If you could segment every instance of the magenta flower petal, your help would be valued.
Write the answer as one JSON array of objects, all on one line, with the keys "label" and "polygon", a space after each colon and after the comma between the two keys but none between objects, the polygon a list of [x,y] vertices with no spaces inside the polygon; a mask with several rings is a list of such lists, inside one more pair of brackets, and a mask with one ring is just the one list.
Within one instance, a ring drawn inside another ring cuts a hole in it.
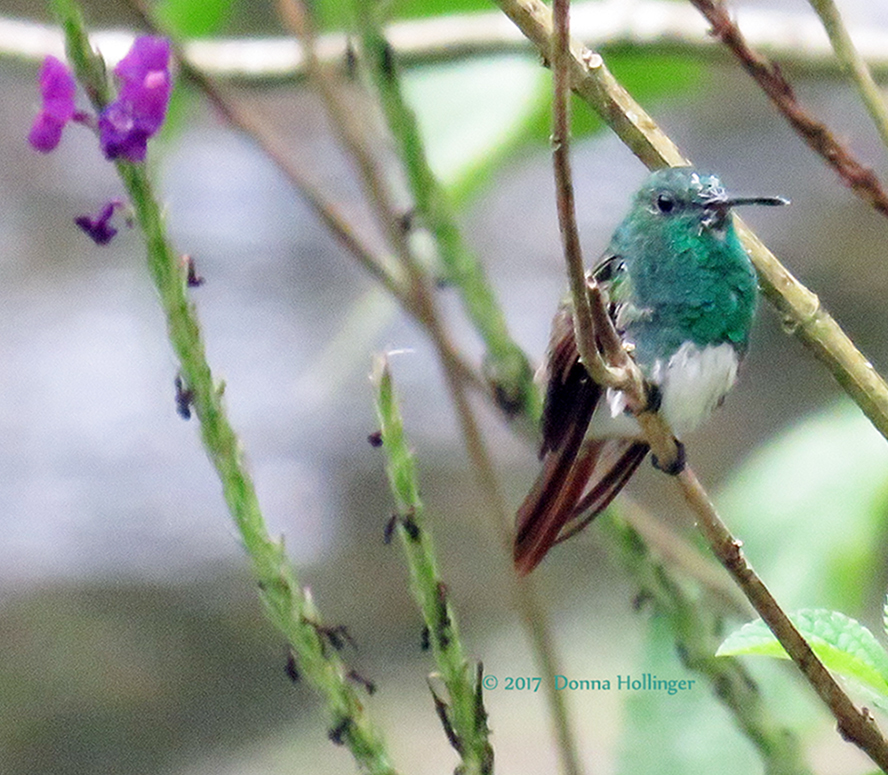
[{"label": "magenta flower petal", "polygon": [[42,109],[35,119],[28,137],[30,144],[37,150],[44,153],[51,152],[58,144],[65,126],[75,115],[75,82],[72,74],[66,65],[53,56],[47,56],[44,60],[39,77],[40,90],[42,98]]},{"label": "magenta flower petal", "polygon": [[170,43],[166,38],[155,36],[141,36],[136,38],[130,50],[118,63],[114,71],[124,84],[135,84],[143,81],[148,74],[154,71],[168,72],[170,52]]},{"label": "magenta flower petal", "polygon": [[166,114],[172,87],[169,69],[170,51],[169,41],[160,37],[143,36],[136,39],[130,50],[114,69],[121,83],[118,97],[102,111],[98,123],[102,148],[107,159],[123,158],[137,162],[145,159],[147,140],[160,129]]},{"label": "magenta flower petal", "polygon": [[48,153],[55,149],[60,142],[65,123],[59,121],[52,116],[41,111],[35,119],[28,136],[28,140],[32,147],[43,153]]}]

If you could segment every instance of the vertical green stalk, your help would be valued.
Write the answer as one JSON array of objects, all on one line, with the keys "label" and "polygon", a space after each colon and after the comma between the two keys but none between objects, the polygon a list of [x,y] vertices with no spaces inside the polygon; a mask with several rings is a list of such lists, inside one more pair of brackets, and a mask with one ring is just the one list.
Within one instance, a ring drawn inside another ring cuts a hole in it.
[{"label": "vertical green stalk", "polygon": [[855,83],[862,100],[874,123],[884,145],[888,148],[888,106],[866,62],[856,49],[839,12],[833,0],[809,0],[811,5],[820,17],[838,59],[842,67]]},{"label": "vertical green stalk", "polygon": [[488,738],[487,716],[483,706],[480,669],[476,677],[465,656],[455,616],[438,569],[431,536],[424,524],[424,509],[420,496],[415,463],[404,434],[402,421],[395,397],[393,383],[386,359],[380,355],[374,362],[372,378],[376,391],[376,405],[383,445],[388,461],[386,467],[391,490],[397,506],[391,527],[399,535],[410,571],[412,593],[423,616],[429,644],[448,694],[449,704],[437,695],[431,684],[436,707],[451,743],[462,758],[461,775],[484,775],[493,771],[493,751]]},{"label": "vertical green stalk", "polygon": [[[215,383],[207,358],[194,305],[188,297],[186,270],[166,235],[162,215],[144,165],[117,160],[116,167],[126,189],[145,239],[150,273],[165,315],[169,339],[178,359],[185,390],[199,420],[203,443],[222,483],[225,499],[257,577],[261,599],[272,622],[284,633],[294,651],[295,669],[325,698],[332,742],[348,745],[362,772],[372,775],[396,775],[383,740],[368,717],[354,685],[348,681],[349,670],[338,653],[339,640],[324,625],[310,598],[299,584],[295,571],[287,559],[282,542],[271,539],[261,512],[252,478],[246,468],[238,439],[227,418],[223,402],[223,385]],[[53,5],[66,33],[68,57],[98,111],[109,102],[111,91],[102,57],[91,49],[81,13],[72,0],[54,0]]]},{"label": "vertical green stalk", "polygon": [[483,340],[487,349],[485,367],[500,406],[511,415],[524,414],[534,420],[538,418],[541,410],[539,397],[532,380],[533,375],[525,354],[511,338],[501,309],[480,263],[463,239],[446,192],[430,167],[415,115],[404,99],[393,51],[384,36],[378,16],[379,4],[362,0],[353,0],[362,52],[405,171],[414,200],[415,212],[418,222],[428,229],[435,240],[447,280],[459,290],[465,311]]}]

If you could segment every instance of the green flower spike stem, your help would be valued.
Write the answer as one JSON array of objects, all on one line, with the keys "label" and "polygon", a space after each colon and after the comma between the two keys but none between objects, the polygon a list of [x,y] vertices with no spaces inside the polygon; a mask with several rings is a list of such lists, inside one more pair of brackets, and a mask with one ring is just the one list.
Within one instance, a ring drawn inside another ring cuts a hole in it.
[{"label": "green flower spike stem", "polygon": [[[224,385],[215,383],[207,359],[194,306],[187,293],[187,271],[166,235],[160,207],[153,193],[145,165],[117,160],[115,164],[128,193],[146,244],[150,271],[165,315],[169,338],[180,363],[181,378],[199,422],[204,446],[221,480],[226,501],[256,575],[261,596],[270,620],[284,633],[294,652],[297,672],[320,693],[326,702],[331,741],[349,747],[361,771],[370,775],[396,775],[380,733],[373,727],[332,638],[286,557],[282,542],[270,538],[261,512],[251,476],[246,468],[238,439],[227,418],[222,398]],[[109,102],[111,90],[100,55],[92,51],[80,11],[71,0],[54,0],[54,7],[65,31],[68,57],[98,111]]]},{"label": "green flower spike stem", "polygon": [[449,702],[445,703],[432,688],[436,707],[448,737],[462,758],[461,775],[485,775],[493,770],[493,750],[488,739],[487,716],[481,701],[480,677],[466,660],[455,617],[448,598],[447,589],[440,576],[429,531],[425,526],[414,459],[404,434],[402,421],[395,397],[391,374],[385,356],[378,356],[374,362],[371,378],[376,390],[377,413],[380,423],[382,444],[387,458],[387,474],[397,509],[390,525],[400,538],[410,571],[412,593],[422,614],[430,646],[439,670],[440,678],[447,690]]}]

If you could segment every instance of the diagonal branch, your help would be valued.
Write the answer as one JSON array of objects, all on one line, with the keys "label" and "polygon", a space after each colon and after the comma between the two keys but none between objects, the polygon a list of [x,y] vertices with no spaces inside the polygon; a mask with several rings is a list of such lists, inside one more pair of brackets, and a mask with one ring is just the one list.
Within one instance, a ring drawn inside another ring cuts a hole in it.
[{"label": "diagonal branch", "polygon": [[742,542],[735,538],[720,518],[710,498],[690,468],[685,468],[677,477],[686,501],[697,517],[697,525],[713,551],[780,642],[836,719],[838,731],[842,738],[857,745],[882,769],[888,771],[888,745],[868,711],[858,709],[815,654],[746,559],[742,551]]},{"label": "diagonal branch", "polygon": [[[716,690],[719,699],[760,755],[764,772],[774,775],[813,775],[804,760],[799,738],[772,709],[740,659],[715,655],[722,638],[723,620],[712,598],[716,594],[722,602],[734,609],[736,588],[720,589],[705,581],[709,601],[701,601],[696,592],[686,587],[674,572],[675,566],[660,550],[652,552],[643,536],[652,530],[663,531],[662,522],[632,503],[627,510],[625,498],[620,509],[622,519],[609,518],[600,528],[609,532],[618,545],[621,558],[640,586],[639,601],[652,602],[653,612],[668,622],[680,661],[689,669],[705,677]],[[699,556],[689,546],[685,550],[699,561]],[[730,583],[723,575],[718,578]]]}]

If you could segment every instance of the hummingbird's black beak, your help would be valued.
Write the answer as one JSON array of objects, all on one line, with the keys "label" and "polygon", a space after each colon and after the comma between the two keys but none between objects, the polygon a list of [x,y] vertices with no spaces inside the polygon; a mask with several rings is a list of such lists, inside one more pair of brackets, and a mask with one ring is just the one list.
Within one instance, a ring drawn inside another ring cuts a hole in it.
[{"label": "hummingbird's black beak", "polygon": [[733,207],[741,205],[783,206],[790,204],[790,199],[778,196],[755,196],[751,197],[729,197],[723,201],[722,207]]},{"label": "hummingbird's black beak", "polygon": [[781,206],[790,204],[790,199],[777,196],[760,196],[740,197],[718,196],[706,201],[704,208],[707,214],[703,221],[703,226],[719,228],[723,225],[729,211],[734,207],[745,205]]}]

